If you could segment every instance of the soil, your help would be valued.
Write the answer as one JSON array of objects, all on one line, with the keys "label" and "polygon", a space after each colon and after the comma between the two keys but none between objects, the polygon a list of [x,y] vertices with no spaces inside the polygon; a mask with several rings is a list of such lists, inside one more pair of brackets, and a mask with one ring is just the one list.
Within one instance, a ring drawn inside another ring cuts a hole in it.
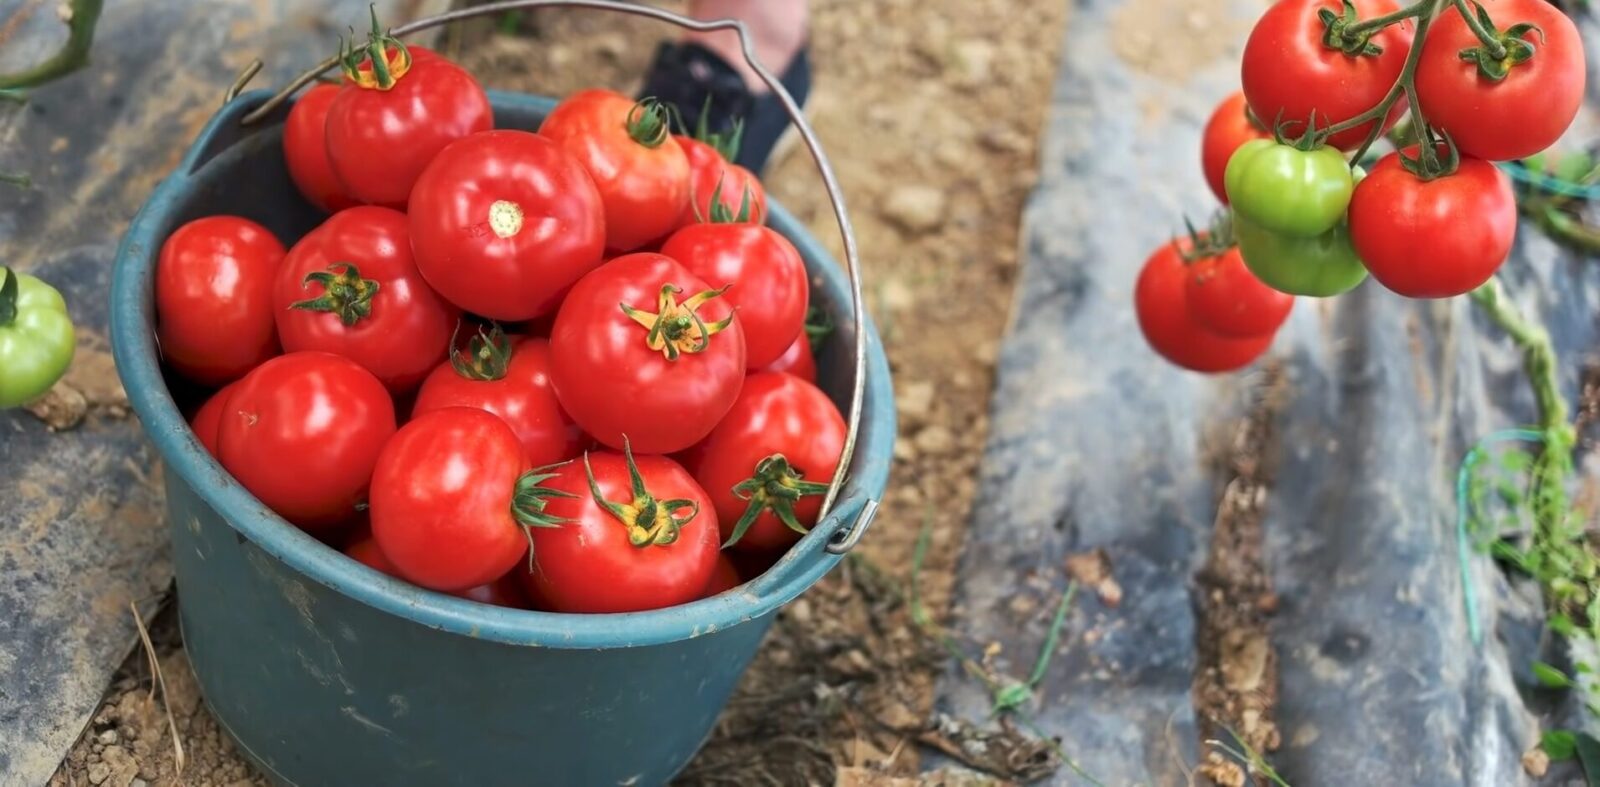
[{"label": "soil", "polygon": [[1267,367],[1248,411],[1230,426],[1225,449],[1216,453],[1213,465],[1223,482],[1206,562],[1196,575],[1197,659],[1192,691],[1204,759],[1197,771],[1223,787],[1242,787],[1250,777],[1256,785],[1268,784],[1265,774],[1249,774],[1234,760],[1206,743],[1219,740],[1233,748],[1265,756],[1280,746],[1280,733],[1272,717],[1278,694],[1277,656],[1272,646],[1267,625],[1278,604],[1264,559],[1263,540],[1264,507],[1270,495],[1274,423],[1287,391],[1281,367],[1274,362]]},{"label": "soil", "polygon": [[[993,368],[1013,289],[1021,208],[1035,180],[1037,141],[1054,76],[1067,3],[1031,3],[1026,24],[1019,24],[1013,3],[948,0],[812,0],[815,87],[807,110],[843,184],[860,243],[869,306],[880,328],[895,378],[901,426],[890,490],[872,533],[843,568],[783,613],[708,745],[682,776],[687,784],[966,785],[998,782],[954,769],[917,777],[922,749],[932,747],[1010,780],[1035,779],[1054,766],[1049,746],[1002,728],[979,730],[966,720],[930,717],[933,682],[949,662],[910,621],[903,594],[914,543],[925,523],[932,535],[920,578],[921,599],[937,618],[945,609],[975,490],[985,436]],[[50,785],[264,785],[237,755],[202,705],[169,612],[154,623],[152,635],[169,695],[150,697],[151,669],[138,651],[124,664],[101,709]],[[492,87],[557,95],[596,84],[631,91],[664,31],[652,22],[574,11],[547,11],[455,29],[441,43]],[[781,148],[765,178],[770,192],[842,256],[826,198],[803,148]],[[166,710],[186,756],[181,777]]]}]

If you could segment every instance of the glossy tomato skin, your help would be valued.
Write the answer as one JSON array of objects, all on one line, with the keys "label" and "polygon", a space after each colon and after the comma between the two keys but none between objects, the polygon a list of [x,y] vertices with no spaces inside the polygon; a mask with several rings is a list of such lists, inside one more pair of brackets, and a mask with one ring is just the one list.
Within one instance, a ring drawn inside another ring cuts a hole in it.
[{"label": "glossy tomato skin", "polygon": [[1506,175],[1488,161],[1463,157],[1456,173],[1425,182],[1403,169],[1397,154],[1391,153],[1380,160],[1356,191],[1350,207],[1349,224],[1353,246],[1375,280],[1396,293],[1411,298],[1443,298],[1463,294],[1485,283],[1508,257],[1514,241],[1517,219],[1514,193]]},{"label": "glossy tomato skin", "polygon": [[510,337],[511,356],[500,379],[479,379],[464,375],[447,361],[435,368],[419,390],[413,410],[413,417],[449,407],[474,407],[497,415],[517,434],[532,465],[538,467],[577,457],[588,444],[588,438],[559,404],[550,381],[550,353],[548,340],[539,338]]},{"label": "glossy tomato skin", "polygon": [[734,589],[744,583],[737,568],[726,554],[719,554],[713,571],[702,594],[702,598],[710,598]]},{"label": "glossy tomato skin", "polygon": [[1264,284],[1283,293],[1314,297],[1330,297],[1352,290],[1368,277],[1368,273],[1352,246],[1347,221],[1341,221],[1331,230],[1318,236],[1308,237],[1279,234],[1259,227],[1235,214],[1233,224],[1239,255],[1251,272]]},{"label": "glossy tomato skin", "polygon": [[279,353],[279,342],[273,328],[272,283],[285,255],[284,247],[271,232],[257,223],[235,216],[213,216],[194,220],[175,230],[162,247],[157,264],[155,294],[159,341],[164,361],[184,377],[208,386],[217,386],[243,376],[246,372]]},{"label": "glossy tomato skin", "polygon": [[229,396],[217,430],[219,461],[242,485],[286,520],[308,530],[336,526],[350,519],[365,498],[379,452],[396,430],[393,404],[386,389],[371,373],[347,358],[322,352],[297,352],[277,357],[261,365],[240,381]]},{"label": "glossy tomato skin", "polygon": [[348,195],[361,202],[404,208],[417,178],[433,158],[453,141],[492,128],[492,110],[485,92],[469,72],[440,55],[413,60],[411,67],[388,91],[348,84],[342,86],[327,112],[325,140],[332,169]]},{"label": "glossy tomato skin", "polygon": [[531,466],[516,435],[501,419],[483,410],[456,407],[418,415],[401,429],[383,450],[373,474],[370,509],[373,537],[401,577],[428,589],[453,592],[489,583],[511,571],[526,556],[527,539],[511,508],[518,480]]},{"label": "glossy tomato skin", "polygon": [[1318,235],[1332,228],[1343,218],[1354,187],[1354,176],[1348,163],[1337,149],[1324,145],[1308,151],[1270,140],[1256,140],[1243,144],[1229,161],[1224,174],[1225,187],[1233,212],[1262,227],[1276,232],[1307,237]]},{"label": "glossy tomato skin", "polygon": [[1199,324],[1221,336],[1242,339],[1274,334],[1287,319],[1294,305],[1294,297],[1269,287],[1254,275],[1246,265],[1237,248],[1230,248],[1221,254],[1190,262],[1186,287],[1186,303],[1190,312]]},{"label": "glossy tomato skin", "polygon": [[[487,584],[452,593],[456,596],[481,603],[512,608],[527,608],[527,602],[514,570],[504,577]],[[384,555],[374,539],[369,535],[355,541],[344,549],[344,554],[376,571],[394,577],[403,579],[391,561]]]},{"label": "glossy tomato skin", "polygon": [[1219,104],[1209,119],[1203,131],[1201,155],[1203,171],[1208,184],[1214,194],[1222,204],[1227,205],[1228,199],[1224,183],[1224,173],[1230,158],[1241,145],[1252,140],[1272,138],[1271,132],[1257,125],[1249,116],[1243,92],[1236,91]]},{"label": "glossy tomato skin", "polygon": [[1585,96],[1586,65],[1580,33],[1568,15],[1546,0],[1478,0],[1501,32],[1524,21],[1538,26],[1521,37],[1535,48],[1531,59],[1512,65],[1503,80],[1495,81],[1480,75],[1477,63],[1460,58],[1460,52],[1482,46],[1459,13],[1445,12],[1435,21],[1425,41],[1415,75],[1417,95],[1430,124],[1448,133],[1463,155],[1494,161],[1525,158],[1552,146],[1573,122]]},{"label": "glossy tomato skin", "polygon": [[440,153],[418,179],[409,208],[411,236],[419,267],[427,281],[447,299],[470,312],[501,321],[525,321],[553,311],[566,289],[602,263],[606,235],[605,214],[599,192],[583,167],[549,140],[524,131],[489,131],[461,139]]},{"label": "glossy tomato skin", "polygon": [[289,173],[298,190],[311,204],[326,212],[334,212],[360,204],[345,193],[343,185],[334,173],[328,156],[325,133],[328,111],[340,90],[340,86],[323,83],[312,87],[297,99],[290,111],[283,130],[283,152]]},{"label": "glossy tomato skin", "polygon": [[713,287],[729,287],[725,296],[736,308],[745,339],[747,366],[757,370],[776,361],[803,332],[809,300],[809,290],[805,265],[795,247],[779,233],[758,224],[712,223],[684,227],[671,236],[663,246],[660,253],[675,260]]},{"label": "glossy tomato skin", "polygon": [[1264,354],[1272,342],[1273,334],[1246,339],[1226,338],[1207,329],[1194,318],[1187,303],[1186,291],[1188,274],[1178,250],[1166,243],[1146,261],[1137,281],[1135,292],[1135,306],[1140,328],[1150,346],[1161,356],[1177,366],[1197,372],[1216,373],[1232,371],[1245,367]]},{"label": "glossy tomato skin", "polygon": [[[1306,123],[1314,112],[1319,129],[1356,116],[1378,104],[1399,77],[1410,48],[1413,26],[1410,20],[1381,30],[1370,41],[1384,49],[1380,55],[1353,57],[1323,44],[1325,28],[1317,13],[1323,8],[1342,14],[1342,0],[1282,0],[1272,5],[1255,25],[1246,43],[1241,74],[1243,90],[1249,106],[1263,123],[1287,122]],[[1355,7],[1362,21],[1399,10],[1396,0],[1354,0]],[[1346,150],[1357,148],[1371,131],[1371,122],[1333,135],[1328,144]],[[1383,129],[1391,128],[1407,108],[1405,99],[1398,101],[1385,120]],[[1290,127],[1297,133],[1304,125]]]},{"label": "glossy tomato skin", "polygon": [[[545,486],[574,496],[551,498],[547,512],[566,521],[558,527],[533,529],[535,569],[524,580],[531,585],[530,595],[543,600],[553,611],[576,613],[617,613],[663,608],[700,599],[718,560],[718,516],[710,499],[684,468],[663,456],[633,456],[646,491],[657,501],[690,500],[699,508],[680,529],[676,540],[668,544],[648,543],[639,547],[630,542],[628,527],[593,499],[584,460],[564,465]],[[634,499],[625,456],[610,452],[590,452],[586,459],[603,498],[624,505]],[[673,511],[680,518],[690,513],[689,507]]]},{"label": "glossy tomato skin", "polygon": [[[277,273],[273,301],[278,331],[286,351],[316,350],[345,356],[367,368],[395,394],[411,391],[445,358],[451,337],[462,313],[438,295],[423,279],[413,259],[406,215],[378,206],[358,206],[334,215],[295,244]],[[307,280],[307,275],[328,274],[344,279],[376,283],[376,290],[364,296],[368,314],[353,314],[330,302],[323,311],[294,306],[329,296],[327,284]]]},{"label": "glossy tomato skin", "polygon": [[767,366],[763,371],[788,373],[813,384],[817,382],[817,368],[814,355],[810,345],[810,337],[803,331],[784,353],[775,361]]},{"label": "glossy tomato skin", "polygon": [[206,400],[195,414],[191,423],[191,428],[202,445],[214,458],[218,454],[218,432],[229,398],[238,382],[228,385],[214,393]]},{"label": "glossy tomato skin", "polygon": [[719,197],[718,201],[731,217],[737,217],[744,206],[748,189],[748,220],[753,223],[764,224],[767,213],[766,193],[758,178],[746,168],[728,161],[712,146],[688,136],[675,136],[689,163],[690,179],[690,195],[679,223],[680,228],[703,223],[712,217],[713,196]]},{"label": "glossy tomato skin", "polygon": [[[658,254],[640,253],[618,257],[582,279],[571,291],[559,310],[551,335],[551,378],[561,405],[588,434],[608,446],[621,448],[626,436],[637,453],[671,453],[687,448],[705,437],[735,402],[746,371],[744,334],[736,317],[725,329],[708,337],[701,352],[681,352],[674,361],[647,345],[648,329],[621,311],[621,303],[651,315],[659,312],[662,287],[670,284],[680,291],[670,297],[680,304],[712,287],[674,260]],[[714,297],[700,305],[696,312],[707,326],[726,320],[735,313],[725,297]]]},{"label": "glossy tomato skin", "polygon": [[[846,435],[846,425],[836,406],[814,385],[783,373],[759,373],[749,376],[734,407],[698,449],[694,476],[715,502],[724,544],[733,535],[734,527],[751,503],[734,493],[734,487],[753,477],[763,460],[780,453],[802,481],[827,485],[837,468]],[[741,551],[760,552],[785,548],[798,541],[802,534],[786,526],[771,510],[764,510],[741,538],[730,548]],[[799,524],[808,528],[815,524],[823,497],[819,494],[802,496],[792,507]]]},{"label": "glossy tomato skin", "polygon": [[574,156],[593,177],[604,204],[606,248],[619,252],[632,251],[671,232],[679,223],[689,199],[689,162],[677,140],[667,133],[653,148],[632,138],[627,127],[636,102],[615,92],[592,89],[576,92],[560,103],[543,122],[538,132]]}]

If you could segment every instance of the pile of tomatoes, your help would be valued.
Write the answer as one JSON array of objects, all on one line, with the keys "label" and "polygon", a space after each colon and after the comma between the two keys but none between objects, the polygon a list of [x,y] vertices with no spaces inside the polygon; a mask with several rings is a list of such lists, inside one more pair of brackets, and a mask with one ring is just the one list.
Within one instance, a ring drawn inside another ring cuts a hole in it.
[{"label": "pile of tomatoes", "polygon": [[627,612],[667,607],[724,592],[763,570],[812,526],[843,449],[847,425],[819,387],[805,323],[810,297],[804,263],[789,241],[764,225],[765,199],[760,182],[709,141],[671,134],[668,108],[596,89],[570,95],[533,132],[493,128],[492,107],[475,77],[445,57],[375,31],[367,46],[342,53],[342,82],[316,86],[294,105],[283,134],[283,160],[304,197],[332,214],[286,249],[266,228],[236,215],[203,217],[173,231],[160,253],[156,279],[157,335],[169,370],[213,390],[191,419],[197,438],[238,482],[284,519],[368,566],[426,588],[499,605],[573,613]]},{"label": "pile of tomatoes", "polygon": [[[1292,296],[1329,297],[1352,290],[1369,276],[1401,297],[1446,298],[1467,293],[1488,282],[1512,250],[1518,214],[1512,184],[1493,162],[1527,158],[1553,145],[1571,124],[1583,103],[1586,65],[1581,40],[1572,20],[1545,0],[1421,0],[1403,8],[1396,0],[1278,0],[1258,21],[1245,45],[1240,91],[1219,104],[1204,129],[1201,156],[1207,182],[1225,209],[1217,226],[1154,252],[1140,274],[1134,298],[1141,327],[1151,347],[1176,366],[1215,373],[1242,368],[1264,353],[1292,307]],[[1392,132],[1409,108],[1411,121],[1396,150],[1379,158],[1368,173],[1355,163],[1381,137]]]}]

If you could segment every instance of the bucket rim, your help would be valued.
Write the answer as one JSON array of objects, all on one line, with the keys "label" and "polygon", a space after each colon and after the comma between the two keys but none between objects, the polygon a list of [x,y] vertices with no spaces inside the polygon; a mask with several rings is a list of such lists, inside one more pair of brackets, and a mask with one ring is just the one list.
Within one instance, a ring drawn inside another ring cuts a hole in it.
[{"label": "bucket rim", "polygon": [[[769,570],[729,593],[664,609],[617,614],[566,614],[496,607],[422,589],[372,569],[327,546],[272,512],[231,477],[198,441],[174,401],[160,369],[153,326],[154,270],[164,238],[157,235],[184,203],[188,190],[240,140],[281,124],[287,109],[280,109],[271,120],[241,132],[238,120],[269,97],[268,90],[246,92],[222,107],[203,128],[173,173],[159,184],[131,222],[116,253],[110,298],[109,319],[113,355],[132,407],[166,467],[244,539],[303,576],[376,610],[428,627],[476,639],[523,646],[589,649],[645,646],[694,638],[765,616],[804,592],[842,559],[826,549],[830,541],[848,532],[865,506],[880,497],[887,483],[896,424],[888,362],[874,324],[867,318],[866,394],[862,402],[860,446],[836,506]],[[814,291],[823,291],[831,302],[849,304],[845,273],[822,246],[776,199],[769,201],[769,225],[792,241],[805,260]],[[549,98],[491,90],[488,94],[494,108],[546,113],[556,102]]]}]

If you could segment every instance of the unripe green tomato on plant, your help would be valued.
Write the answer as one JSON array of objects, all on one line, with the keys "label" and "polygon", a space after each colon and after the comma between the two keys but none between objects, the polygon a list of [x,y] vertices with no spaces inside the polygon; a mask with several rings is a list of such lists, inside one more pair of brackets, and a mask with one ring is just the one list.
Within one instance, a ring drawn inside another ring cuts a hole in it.
[{"label": "unripe green tomato on plant", "polygon": [[1228,199],[1236,214],[1261,228],[1280,233],[1313,238],[1331,229],[1342,219],[1354,189],[1352,173],[1341,151],[1323,145],[1308,151],[1270,140],[1251,140],[1240,147],[1229,160],[1224,176]]},{"label": "unripe green tomato on plant", "polygon": [[75,352],[74,329],[63,298],[57,290],[35,277],[0,266],[0,408],[14,407],[32,400],[48,391],[67,370]]},{"label": "unripe green tomato on plant", "polygon": [[1351,244],[1347,223],[1342,219],[1331,229],[1317,236],[1306,237],[1283,234],[1264,229],[1235,213],[1233,227],[1240,254],[1249,270],[1266,285],[1282,292],[1311,297],[1330,297],[1352,290],[1367,278],[1368,273]]}]

